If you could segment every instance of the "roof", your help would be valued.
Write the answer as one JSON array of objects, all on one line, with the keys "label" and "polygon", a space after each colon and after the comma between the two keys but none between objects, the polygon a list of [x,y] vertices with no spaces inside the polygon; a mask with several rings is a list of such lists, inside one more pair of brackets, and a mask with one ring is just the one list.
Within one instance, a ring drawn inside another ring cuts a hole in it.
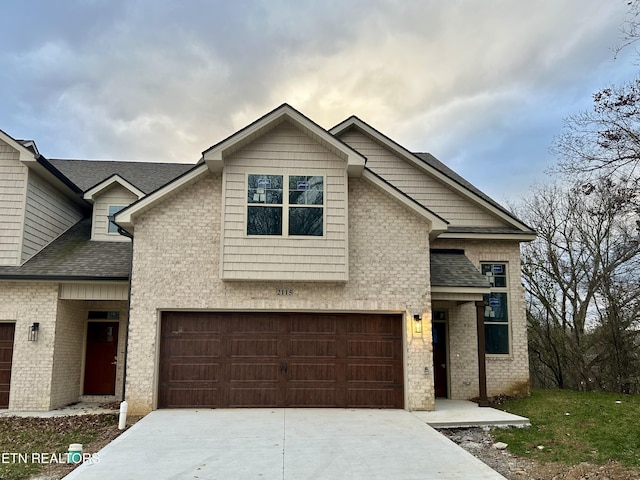
[{"label": "roof", "polygon": [[119,161],[51,159],[50,163],[74,183],[83,191],[87,191],[113,175],[117,175],[147,194],[158,189],[195,166],[192,164],[164,163]]},{"label": "roof", "polygon": [[444,251],[432,250],[430,255],[431,271],[431,286],[461,287],[468,287],[485,289],[490,287],[489,282],[465,255],[460,251]]},{"label": "roof", "polygon": [[91,241],[91,218],[85,218],[69,229],[21,266],[0,266],[0,278],[4,279],[29,280],[35,279],[44,280],[107,280],[112,281],[119,280],[128,281],[132,256],[132,242],[105,242]]}]

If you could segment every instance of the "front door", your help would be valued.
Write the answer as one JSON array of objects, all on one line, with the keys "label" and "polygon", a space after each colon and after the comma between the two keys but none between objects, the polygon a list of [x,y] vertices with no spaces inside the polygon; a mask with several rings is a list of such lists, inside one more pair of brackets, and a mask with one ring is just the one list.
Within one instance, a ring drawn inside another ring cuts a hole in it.
[{"label": "front door", "polygon": [[12,362],[12,358],[15,328],[15,323],[0,323],[0,409],[8,409],[9,402]]},{"label": "front door", "polygon": [[84,390],[84,395],[115,395],[116,368],[118,337],[118,330],[119,324],[116,322],[89,322],[88,324],[86,348]]},{"label": "front door", "polygon": [[446,323],[440,322],[433,322],[433,346],[434,368],[434,375],[435,393],[436,397],[448,397],[447,355],[446,338]]}]

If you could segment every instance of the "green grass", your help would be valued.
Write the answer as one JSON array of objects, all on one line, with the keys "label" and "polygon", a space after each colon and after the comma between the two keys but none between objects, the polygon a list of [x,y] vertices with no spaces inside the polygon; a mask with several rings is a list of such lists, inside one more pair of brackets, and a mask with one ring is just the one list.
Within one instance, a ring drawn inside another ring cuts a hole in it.
[{"label": "green grass", "polygon": [[[6,417],[0,418],[0,456],[0,479],[12,480],[25,479],[41,472],[44,466],[40,463],[31,461],[33,453],[40,454],[49,454],[48,462],[51,454],[66,454],[69,445],[73,443],[79,443],[86,445],[105,436],[108,432],[117,428],[118,417],[111,415],[89,415],[80,417],[32,418]],[[26,454],[27,462],[11,454]]]},{"label": "green grass", "polygon": [[575,465],[582,462],[601,464],[611,461],[617,461],[628,467],[640,467],[640,396],[593,392],[579,392],[563,390],[534,390],[529,398],[506,401],[500,408],[511,413],[528,417],[533,425],[529,428],[495,429],[493,433],[497,440],[509,444],[509,450],[520,456],[529,457],[541,462],[559,462],[569,465]]}]

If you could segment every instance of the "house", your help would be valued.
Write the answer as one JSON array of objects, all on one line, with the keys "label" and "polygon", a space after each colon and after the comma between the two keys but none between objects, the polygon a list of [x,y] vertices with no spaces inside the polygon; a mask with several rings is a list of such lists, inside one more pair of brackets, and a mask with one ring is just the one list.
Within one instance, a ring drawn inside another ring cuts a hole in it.
[{"label": "house", "polygon": [[142,414],[157,408],[200,407],[379,407],[433,410],[436,396],[467,400],[481,395],[528,393],[529,383],[524,295],[520,280],[519,244],[535,238],[531,229],[431,155],[410,152],[355,116],[327,131],[286,103],[205,151],[196,164],[175,164],[45,159],[32,141],[16,140],[0,130],[0,407],[12,410],[47,410],[84,399],[127,400],[131,413]]}]

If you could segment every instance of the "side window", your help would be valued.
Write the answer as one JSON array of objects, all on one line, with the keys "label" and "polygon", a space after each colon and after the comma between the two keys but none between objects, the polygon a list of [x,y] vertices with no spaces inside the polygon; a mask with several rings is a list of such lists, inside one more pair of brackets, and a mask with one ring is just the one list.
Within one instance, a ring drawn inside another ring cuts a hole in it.
[{"label": "side window", "polygon": [[482,263],[481,268],[482,274],[485,275],[491,285],[491,293],[484,295],[483,298],[487,304],[484,315],[486,354],[509,354],[510,350],[509,339],[508,293],[507,268],[507,264],[503,263]]},{"label": "side window", "polygon": [[324,177],[318,176],[290,175],[286,179],[281,175],[249,174],[247,185],[247,235],[253,235],[322,236],[324,221]]},{"label": "side window", "polygon": [[111,234],[117,234],[118,232],[118,227],[111,220],[116,213],[125,208],[125,206],[119,206],[113,205],[108,207],[108,216],[109,220],[108,225],[108,233]]}]

